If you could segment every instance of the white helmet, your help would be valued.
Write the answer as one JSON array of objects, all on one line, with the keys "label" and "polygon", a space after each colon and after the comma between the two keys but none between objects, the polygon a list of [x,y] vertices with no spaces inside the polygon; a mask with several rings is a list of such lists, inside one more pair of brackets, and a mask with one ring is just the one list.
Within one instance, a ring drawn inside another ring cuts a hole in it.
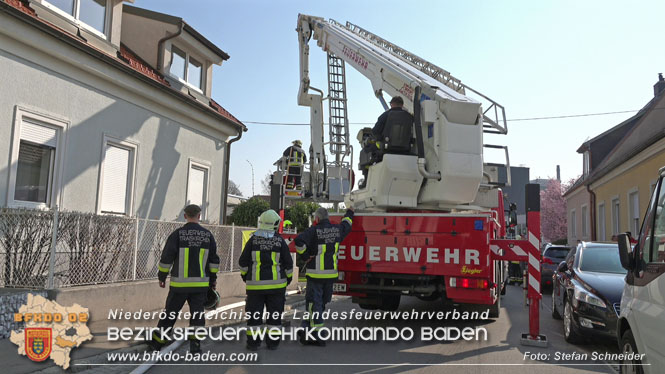
[{"label": "white helmet", "polygon": [[281,221],[281,217],[274,210],[270,209],[261,214],[259,218],[259,224],[258,229],[260,230],[273,231],[277,231],[279,227]]}]

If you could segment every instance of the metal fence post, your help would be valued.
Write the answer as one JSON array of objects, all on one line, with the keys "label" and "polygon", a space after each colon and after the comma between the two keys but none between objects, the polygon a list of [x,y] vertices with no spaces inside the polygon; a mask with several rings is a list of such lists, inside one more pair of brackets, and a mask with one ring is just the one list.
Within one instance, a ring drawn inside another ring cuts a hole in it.
[{"label": "metal fence post", "polygon": [[47,289],[54,289],[54,275],[55,267],[56,251],[57,241],[59,210],[58,206],[56,205],[54,210],[53,223],[52,238],[50,252],[49,265],[49,269],[47,285]]},{"label": "metal fence post", "polygon": [[231,242],[230,257],[229,272],[233,271],[234,255],[235,234],[235,225],[233,222],[231,228],[232,229],[231,236]]},{"label": "metal fence post", "polygon": [[138,217],[136,217],[135,222],[135,239],[134,243],[133,262],[132,280],[136,280],[137,270],[137,259],[138,247],[139,225],[139,221]]}]

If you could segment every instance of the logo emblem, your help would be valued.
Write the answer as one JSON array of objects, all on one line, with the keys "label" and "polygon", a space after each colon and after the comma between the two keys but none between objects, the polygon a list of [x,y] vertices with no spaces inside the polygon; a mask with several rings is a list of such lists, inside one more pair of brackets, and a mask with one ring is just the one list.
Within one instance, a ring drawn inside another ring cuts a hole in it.
[{"label": "logo emblem", "polygon": [[52,328],[25,328],[25,344],[26,356],[33,361],[40,362],[45,360],[50,356],[52,345]]}]

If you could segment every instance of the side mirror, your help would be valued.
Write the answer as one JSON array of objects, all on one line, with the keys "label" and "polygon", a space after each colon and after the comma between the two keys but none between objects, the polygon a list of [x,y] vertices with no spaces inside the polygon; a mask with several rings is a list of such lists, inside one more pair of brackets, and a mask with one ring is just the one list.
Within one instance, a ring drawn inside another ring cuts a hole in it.
[{"label": "side mirror", "polygon": [[568,266],[566,262],[567,261],[561,261],[557,268],[558,273],[559,272],[564,272],[568,271]]},{"label": "side mirror", "polygon": [[633,263],[631,260],[631,253],[632,255],[631,247],[630,238],[628,234],[624,233],[617,236],[618,245],[619,249],[619,254],[620,260],[622,267],[629,271],[633,269]]}]

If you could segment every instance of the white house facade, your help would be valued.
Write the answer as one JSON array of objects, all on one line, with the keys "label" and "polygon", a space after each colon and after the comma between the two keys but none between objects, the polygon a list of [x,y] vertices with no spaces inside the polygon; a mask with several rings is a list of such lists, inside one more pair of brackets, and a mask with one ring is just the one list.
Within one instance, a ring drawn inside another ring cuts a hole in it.
[{"label": "white house facade", "polygon": [[0,0],[0,182],[0,206],[66,210],[165,220],[179,219],[183,206],[191,202],[203,206],[204,219],[210,222],[223,222],[227,175],[229,142],[246,131],[245,126],[211,98],[213,65],[219,65],[230,57],[179,18],[131,7],[119,0],[31,0]]}]

